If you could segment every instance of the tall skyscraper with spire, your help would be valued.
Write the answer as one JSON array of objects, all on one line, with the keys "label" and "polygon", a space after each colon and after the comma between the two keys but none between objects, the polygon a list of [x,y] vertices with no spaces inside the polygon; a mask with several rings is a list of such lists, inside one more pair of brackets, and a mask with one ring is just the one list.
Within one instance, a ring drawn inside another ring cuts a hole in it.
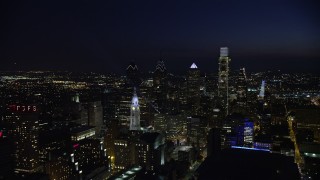
[{"label": "tall skyscraper with spire", "polygon": [[229,77],[229,63],[231,60],[228,56],[228,47],[221,47],[220,49],[219,66],[219,70],[218,89],[218,97],[219,97],[222,108],[222,111],[226,113],[224,114],[227,115],[229,114],[229,83],[228,85]]},{"label": "tall skyscraper with spire", "polygon": [[168,81],[167,77],[168,75],[167,70],[165,66],[164,61],[161,60],[157,63],[155,71],[153,73],[153,93],[159,108],[161,112],[168,110],[169,106],[168,105],[168,97],[167,99],[168,91]]},{"label": "tall skyscraper with spire", "polygon": [[187,82],[187,94],[188,98],[187,99],[189,107],[191,110],[192,115],[196,115],[199,113],[200,105],[200,71],[195,63],[193,63],[190,67],[188,71]]},{"label": "tall skyscraper with spire", "polygon": [[166,83],[167,79],[167,70],[165,66],[164,61],[160,60],[160,62],[159,60],[156,66],[156,69],[153,74],[153,85],[156,89],[157,88],[160,86],[165,86],[167,82]]},{"label": "tall skyscraper with spire", "polygon": [[134,87],[138,87],[140,84],[141,83],[140,74],[138,67],[134,62],[131,62],[127,68],[126,71],[127,80],[130,85]]},{"label": "tall skyscraper with spire", "polygon": [[131,103],[130,112],[130,130],[140,130],[140,110],[138,98],[136,91],[136,88],[134,88],[134,92]]}]

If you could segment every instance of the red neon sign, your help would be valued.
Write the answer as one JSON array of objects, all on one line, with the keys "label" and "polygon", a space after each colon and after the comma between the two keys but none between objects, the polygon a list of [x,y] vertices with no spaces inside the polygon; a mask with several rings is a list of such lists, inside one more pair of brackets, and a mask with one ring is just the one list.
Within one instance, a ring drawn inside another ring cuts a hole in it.
[{"label": "red neon sign", "polygon": [[79,147],[79,144],[74,144],[73,147],[74,149]]},{"label": "red neon sign", "polygon": [[9,109],[13,111],[22,112],[36,112],[37,110],[37,106],[33,105],[9,105]]}]

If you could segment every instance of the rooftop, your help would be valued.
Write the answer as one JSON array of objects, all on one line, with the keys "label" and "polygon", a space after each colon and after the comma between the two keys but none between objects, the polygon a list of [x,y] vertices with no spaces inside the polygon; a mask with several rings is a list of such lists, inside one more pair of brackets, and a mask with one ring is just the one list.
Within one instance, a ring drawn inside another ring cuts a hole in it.
[{"label": "rooftop", "polygon": [[253,149],[246,149],[234,148],[232,149],[227,149],[223,150],[219,156],[215,156],[209,157],[201,164],[197,170],[199,174],[199,179],[292,179],[300,179],[300,176],[297,165],[294,162],[293,157],[290,157],[279,154],[275,154],[264,151],[260,151]]}]

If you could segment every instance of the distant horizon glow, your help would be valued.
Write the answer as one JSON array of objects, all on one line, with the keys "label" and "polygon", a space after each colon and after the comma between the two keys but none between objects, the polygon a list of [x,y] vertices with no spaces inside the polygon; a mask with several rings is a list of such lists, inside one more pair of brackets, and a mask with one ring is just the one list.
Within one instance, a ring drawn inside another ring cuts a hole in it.
[{"label": "distant horizon glow", "polygon": [[231,50],[221,53],[229,56],[232,60],[231,67],[235,69],[245,66],[248,71],[262,71],[272,69],[279,69],[291,72],[302,71],[319,73],[318,68],[320,64],[320,24],[318,18],[320,14],[317,1],[292,1],[287,0],[279,1],[275,0],[261,1],[195,1],[143,1],[105,1],[101,2],[91,1],[68,1],[62,3],[58,1],[32,1],[24,2],[2,1],[0,7],[3,13],[2,19],[4,23],[0,35],[1,39],[0,44],[2,52],[0,54],[1,65],[0,70],[10,71],[31,70],[56,70],[106,72],[124,73],[130,62],[134,61],[143,72],[154,71],[158,60],[165,60],[168,72],[185,73],[195,59],[200,70],[213,73],[217,71],[217,65],[220,54],[219,47],[227,47]]}]

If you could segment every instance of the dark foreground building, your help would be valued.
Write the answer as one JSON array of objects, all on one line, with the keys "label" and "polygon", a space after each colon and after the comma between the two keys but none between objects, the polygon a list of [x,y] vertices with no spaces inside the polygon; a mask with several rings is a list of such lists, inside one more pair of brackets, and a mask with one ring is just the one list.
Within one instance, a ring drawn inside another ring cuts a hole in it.
[{"label": "dark foreground building", "polygon": [[197,175],[199,180],[214,179],[218,180],[222,179],[226,179],[231,180],[235,179],[239,180],[240,179],[253,180],[260,179],[289,179],[291,180],[300,179],[300,176],[297,165],[294,162],[293,157],[284,156],[280,154],[275,154],[265,151],[256,150],[240,149],[226,149],[222,150],[220,156],[209,156],[200,166],[197,170]]}]

